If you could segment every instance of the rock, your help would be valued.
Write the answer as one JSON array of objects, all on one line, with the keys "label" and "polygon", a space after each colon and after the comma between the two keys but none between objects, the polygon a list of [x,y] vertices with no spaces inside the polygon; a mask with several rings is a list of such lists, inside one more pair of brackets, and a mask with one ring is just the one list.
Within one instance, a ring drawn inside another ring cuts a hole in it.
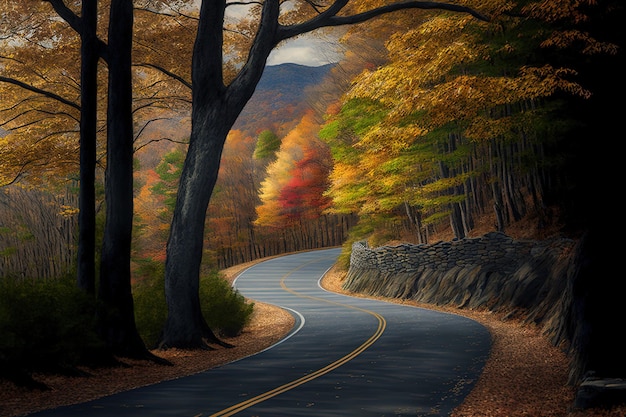
[{"label": "rock", "polygon": [[590,377],[591,378],[585,378],[578,388],[574,404],[574,408],[578,409],[601,408],[610,408],[619,405],[626,404],[626,379],[614,378],[606,379]]}]

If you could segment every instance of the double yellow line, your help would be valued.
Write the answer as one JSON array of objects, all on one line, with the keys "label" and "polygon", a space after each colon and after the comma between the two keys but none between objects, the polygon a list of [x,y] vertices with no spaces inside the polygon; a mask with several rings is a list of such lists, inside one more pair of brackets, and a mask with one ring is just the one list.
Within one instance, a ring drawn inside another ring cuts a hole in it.
[{"label": "double yellow line", "polygon": [[354,350],[341,358],[318,370],[286,384],[280,386],[271,390],[213,414],[209,417],[231,416],[250,407],[301,385],[317,378],[341,366],[354,358],[363,352],[381,337],[386,327],[386,320],[376,312],[311,296],[301,294],[287,287],[284,282],[286,278],[309,263],[317,261],[313,260],[298,267],[290,271],[281,278],[280,284],[283,289],[299,297],[317,300],[365,312],[374,316],[378,321],[378,326],[374,334],[358,347]]}]

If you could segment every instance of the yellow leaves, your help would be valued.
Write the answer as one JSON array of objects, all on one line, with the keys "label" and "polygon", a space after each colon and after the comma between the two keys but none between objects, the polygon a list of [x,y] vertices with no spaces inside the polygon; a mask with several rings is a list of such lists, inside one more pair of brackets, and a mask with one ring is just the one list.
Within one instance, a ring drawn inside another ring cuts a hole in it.
[{"label": "yellow leaves", "polygon": [[64,217],[71,217],[76,215],[79,211],[80,210],[76,207],[71,206],[67,205],[61,205],[61,210],[59,214]]},{"label": "yellow leaves", "polygon": [[576,23],[579,23],[586,20],[586,16],[578,11],[577,5],[582,2],[567,0],[543,0],[545,1],[531,2],[522,9],[524,13],[536,19],[551,23],[552,23],[562,20],[570,20]]},{"label": "yellow leaves", "polygon": [[526,93],[524,98],[531,98],[546,97],[552,95],[558,90],[563,91],[586,98],[590,97],[591,93],[575,82],[570,81],[565,77],[576,75],[575,70],[564,68],[555,68],[549,65],[545,65],[541,67],[522,67],[520,70],[519,84],[517,86],[522,92]]},{"label": "yellow leaves", "polygon": [[477,141],[486,140],[496,137],[505,137],[511,130],[512,126],[510,118],[503,118],[495,119],[481,115],[477,115],[472,119],[470,124],[464,132],[464,133],[469,139]]},{"label": "yellow leaves", "polygon": [[[576,73],[569,69],[552,67],[547,65],[540,67],[522,67],[517,77],[458,76],[447,82],[439,84],[423,97],[429,104],[429,113],[434,126],[445,124],[453,120],[466,119],[475,119],[490,108],[512,103],[549,97],[559,91],[564,91],[570,94],[588,98],[591,93],[574,82],[567,79]],[[473,129],[472,135],[476,135],[477,130]]]},{"label": "yellow leaves", "polygon": [[613,55],[617,54],[619,47],[615,44],[604,42],[600,42],[593,38],[588,33],[575,30],[569,30],[565,31],[556,31],[549,37],[541,43],[541,47],[546,47],[567,48],[579,43],[584,45],[581,51],[584,55],[609,54]]},{"label": "yellow leaves", "polygon": [[330,187],[327,193],[333,200],[333,207],[334,212],[358,212],[363,202],[363,193],[362,191],[363,185],[369,182],[362,165],[354,166],[337,159],[329,176]]},{"label": "yellow leaves", "polygon": [[362,177],[362,172],[351,165],[343,163],[340,160],[336,161],[332,171],[329,177],[334,187],[340,188],[354,184],[359,182]]},{"label": "yellow leaves", "polygon": [[303,117],[298,125],[283,138],[280,148],[276,154],[276,159],[267,168],[267,174],[261,185],[260,193],[261,205],[257,207],[257,219],[256,223],[260,225],[272,225],[280,223],[280,207],[278,202],[281,191],[291,179],[291,174],[297,162],[302,159],[307,149],[317,146],[322,146],[319,140],[316,136],[319,126],[312,113],[308,113]]},{"label": "yellow leaves", "polygon": [[368,98],[376,100],[394,108],[390,117],[400,118],[427,108],[431,103],[433,88],[450,78],[450,71],[454,68],[481,58],[487,55],[487,45],[477,43],[475,35],[465,29],[472,19],[465,16],[444,17],[440,16],[430,19],[414,29],[394,35],[387,44],[391,62],[375,71],[362,73],[355,81],[352,89],[347,93],[347,98]]},{"label": "yellow leaves", "polygon": [[516,2],[512,1],[494,0],[460,0],[454,2],[474,9],[489,17],[493,20],[497,18],[503,14],[512,10],[516,7]]},{"label": "yellow leaves", "polygon": [[17,178],[27,176],[31,183],[36,183],[51,175],[60,177],[64,177],[78,168],[78,144],[77,137],[73,138],[61,132],[54,134],[47,130],[45,124],[34,124],[17,133],[9,133],[0,140],[0,186]]},{"label": "yellow leaves", "polygon": [[[546,0],[538,2],[532,2],[525,6],[522,11],[532,18],[549,23],[558,23],[565,22],[571,25],[579,25],[587,21],[589,17],[581,10],[586,6],[596,6],[596,0]],[[552,47],[561,49],[573,47],[579,49],[581,53],[586,55],[605,54],[615,55],[619,48],[614,44],[600,41],[593,38],[588,32],[572,29],[567,30],[554,30],[541,44],[542,47]]]},{"label": "yellow leaves", "polygon": [[274,227],[279,227],[284,226],[283,218],[280,214],[280,206],[277,200],[265,201],[263,205],[261,205],[256,208],[257,218],[254,222],[254,224],[259,226]]},{"label": "yellow leaves", "polygon": [[384,152],[389,155],[396,155],[400,152],[407,149],[417,138],[426,134],[428,130],[416,124],[401,127],[393,124],[378,125],[368,131],[355,146],[367,152],[374,153]]}]

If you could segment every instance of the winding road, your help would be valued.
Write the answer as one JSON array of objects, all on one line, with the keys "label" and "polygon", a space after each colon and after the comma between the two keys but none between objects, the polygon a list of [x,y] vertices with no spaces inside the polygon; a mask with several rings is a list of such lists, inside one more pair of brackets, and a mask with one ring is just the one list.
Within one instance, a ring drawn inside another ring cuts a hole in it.
[{"label": "winding road", "polygon": [[290,333],[277,344],[257,354],[195,375],[140,388],[81,404],[49,410],[33,415],[40,416],[86,417],[165,416],[175,417],[226,416],[292,417],[305,416],[325,417],[344,416],[366,417],[401,416],[447,416],[470,392],[482,370],[490,349],[490,334],[482,325],[461,316],[363,298],[354,298],[328,292],[320,287],[319,280],[336,261],[341,251],[337,248],[298,253],[264,261],[244,271],[234,283],[238,291],[247,298],[277,305],[289,310],[297,320]]}]

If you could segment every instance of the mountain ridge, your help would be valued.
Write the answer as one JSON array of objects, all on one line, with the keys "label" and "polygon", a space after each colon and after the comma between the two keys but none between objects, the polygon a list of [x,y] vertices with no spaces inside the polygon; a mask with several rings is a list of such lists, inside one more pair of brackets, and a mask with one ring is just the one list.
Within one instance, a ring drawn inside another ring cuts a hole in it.
[{"label": "mountain ridge", "polygon": [[263,130],[271,130],[280,136],[286,134],[300,119],[305,112],[311,107],[306,100],[307,89],[322,82],[336,64],[327,64],[315,67],[292,63],[284,63],[279,65],[267,66],[252,97],[242,111],[232,129],[244,131],[247,135],[255,136]]}]

